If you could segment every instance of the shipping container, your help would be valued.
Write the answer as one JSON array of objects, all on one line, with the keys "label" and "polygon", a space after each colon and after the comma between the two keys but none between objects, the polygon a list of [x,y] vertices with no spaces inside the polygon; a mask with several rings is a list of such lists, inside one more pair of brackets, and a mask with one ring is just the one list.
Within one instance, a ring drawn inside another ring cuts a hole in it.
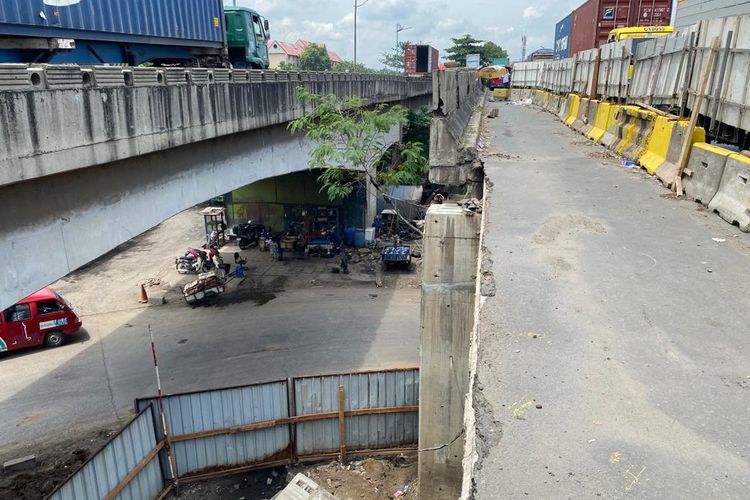
[{"label": "shipping container", "polygon": [[[149,49],[158,46],[158,50],[168,58],[180,59],[195,53],[199,49],[220,51],[225,45],[225,25],[222,0],[1,0],[0,5],[0,38],[13,41],[12,45],[28,50],[41,42],[61,43],[66,53],[73,62],[81,62],[78,58],[88,53],[92,63],[113,62],[129,62],[116,60],[116,51],[131,44],[135,60],[141,61],[148,56]],[[69,62],[56,58],[53,62]]]},{"label": "shipping container", "polygon": [[554,59],[558,60],[567,58],[569,54],[569,46],[572,24],[572,13],[556,24],[555,32]]},{"label": "shipping container", "polygon": [[573,11],[571,32],[569,40],[569,56],[605,44],[611,30],[616,28],[636,26],[666,26],[670,23],[672,8],[672,0],[589,0]]},{"label": "shipping container", "polygon": [[750,15],[750,0],[681,0],[678,2],[675,22],[675,28],[680,29],[686,28],[696,23],[700,20],[736,16]]},{"label": "shipping container", "polygon": [[438,68],[439,60],[439,51],[433,47],[426,45],[421,45],[413,44],[406,47],[404,56],[405,72],[408,75],[416,75],[429,74]]}]

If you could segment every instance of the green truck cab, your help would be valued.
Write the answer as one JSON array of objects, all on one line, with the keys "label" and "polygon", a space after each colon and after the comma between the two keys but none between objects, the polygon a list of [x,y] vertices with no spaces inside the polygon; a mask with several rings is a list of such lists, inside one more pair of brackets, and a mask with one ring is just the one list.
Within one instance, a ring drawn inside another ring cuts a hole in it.
[{"label": "green truck cab", "polygon": [[230,61],[235,68],[267,69],[269,65],[267,43],[270,38],[268,21],[253,10],[245,7],[225,6],[224,11],[225,15],[227,47]]}]

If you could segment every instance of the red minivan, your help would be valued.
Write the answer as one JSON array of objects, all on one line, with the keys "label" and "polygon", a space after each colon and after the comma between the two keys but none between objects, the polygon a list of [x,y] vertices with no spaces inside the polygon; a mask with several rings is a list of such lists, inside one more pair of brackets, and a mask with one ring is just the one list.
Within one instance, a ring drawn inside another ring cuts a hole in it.
[{"label": "red minivan", "polygon": [[50,347],[60,346],[64,341],[66,336],[72,335],[80,329],[82,325],[80,318],[75,314],[71,307],[60,295],[50,288],[46,288],[33,294],[0,313],[0,352],[14,350],[44,344]]}]

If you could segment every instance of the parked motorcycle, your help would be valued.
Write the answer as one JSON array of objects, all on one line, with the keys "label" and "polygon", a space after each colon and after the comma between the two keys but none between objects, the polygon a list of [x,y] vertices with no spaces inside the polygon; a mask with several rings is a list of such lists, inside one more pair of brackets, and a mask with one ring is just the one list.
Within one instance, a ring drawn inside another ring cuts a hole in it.
[{"label": "parked motorcycle", "polygon": [[213,263],[211,257],[206,251],[194,248],[188,248],[187,252],[182,256],[175,258],[176,271],[181,274],[196,274],[208,272],[213,268]]},{"label": "parked motorcycle", "polygon": [[235,235],[239,249],[245,249],[258,244],[259,239],[265,231],[264,225],[251,221],[247,222],[233,227],[233,234]]}]

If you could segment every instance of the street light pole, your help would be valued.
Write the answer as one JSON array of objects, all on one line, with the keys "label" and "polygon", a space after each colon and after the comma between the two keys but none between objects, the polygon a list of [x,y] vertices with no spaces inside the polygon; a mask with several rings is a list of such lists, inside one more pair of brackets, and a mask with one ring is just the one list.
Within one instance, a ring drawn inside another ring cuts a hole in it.
[{"label": "street light pole", "polygon": [[355,0],[354,7],[354,54],[353,61],[356,66],[357,62],[357,13],[358,9],[366,4],[370,0],[364,0],[360,3]]}]

